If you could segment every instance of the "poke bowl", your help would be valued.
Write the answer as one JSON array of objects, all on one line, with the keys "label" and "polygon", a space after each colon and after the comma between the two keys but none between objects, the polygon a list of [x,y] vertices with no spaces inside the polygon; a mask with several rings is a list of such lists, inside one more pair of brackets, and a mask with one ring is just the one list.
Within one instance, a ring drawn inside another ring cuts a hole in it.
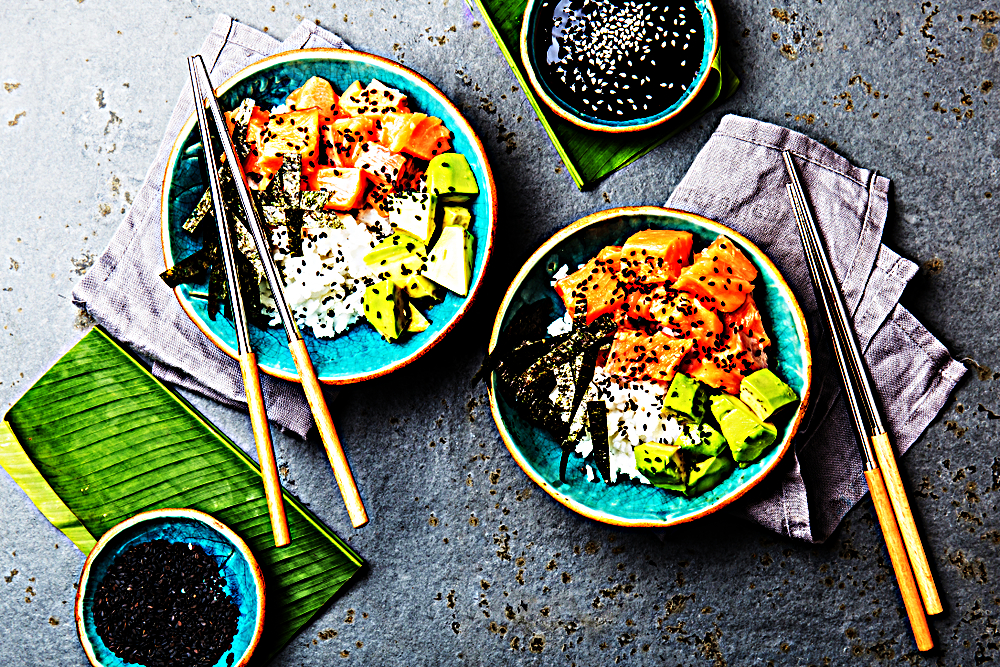
[{"label": "poke bowl", "polygon": [[[404,96],[410,110],[441,120],[451,135],[450,150],[464,155],[480,192],[465,204],[472,219],[465,222],[474,247],[465,295],[441,288],[438,301],[426,312],[426,328],[389,342],[363,319],[333,338],[318,335],[308,326],[300,328],[319,380],[328,384],[345,384],[378,377],[414,361],[445,337],[469,308],[481,284],[491,252],[497,214],[496,189],[483,146],[468,122],[440,90],[420,75],[390,60],[364,53],[334,49],[310,49],[283,53],[264,59],[238,72],[215,89],[223,110],[233,110],[247,97],[265,110],[284,106],[288,95],[316,76],[326,80],[341,95],[357,80],[365,84],[375,80]],[[184,223],[200,203],[207,186],[196,116],[192,114],[180,131],[166,164],[161,203],[161,236],[166,268],[170,269],[202,248],[202,240],[184,229]],[[210,312],[210,276],[174,286],[175,297],[192,322],[227,355],[237,359],[237,342],[234,322],[224,313]],[[250,326],[251,341],[263,372],[292,381],[298,377],[283,329],[273,321],[266,325],[258,321]],[[375,192],[372,180],[368,192]]]},{"label": "poke bowl", "polygon": [[[489,346],[491,354],[503,342],[508,329],[519,326],[518,313],[527,308],[545,311],[551,306],[547,338],[558,338],[560,322],[569,320],[564,302],[553,288],[557,278],[579,266],[582,273],[591,271],[588,262],[607,246],[620,246],[632,236],[645,230],[671,230],[692,235],[694,258],[722,235],[757,269],[752,290],[762,325],[770,339],[766,366],[793,390],[796,398],[773,417],[774,440],[752,459],[731,468],[714,488],[693,494],[674,493],[620,474],[616,483],[606,484],[605,471],[599,476],[594,473],[600,462],[591,454],[571,453],[566,464],[561,439],[541,424],[501,387],[500,375],[494,368],[488,379],[491,410],[500,435],[510,453],[522,470],[557,502],[586,517],[609,524],[632,527],[665,527],[701,518],[735,501],[766,477],[785,455],[803,418],[808,402],[812,367],[807,325],[791,290],[769,258],[744,237],[721,224],[690,213],[657,207],[622,207],[591,214],[560,230],[533,254],[516,275],[499,308]],[[611,358],[596,363],[610,368]],[[580,328],[579,312],[572,326]],[[660,406],[667,400],[663,391]],[[557,383],[553,396],[561,391]]]}]

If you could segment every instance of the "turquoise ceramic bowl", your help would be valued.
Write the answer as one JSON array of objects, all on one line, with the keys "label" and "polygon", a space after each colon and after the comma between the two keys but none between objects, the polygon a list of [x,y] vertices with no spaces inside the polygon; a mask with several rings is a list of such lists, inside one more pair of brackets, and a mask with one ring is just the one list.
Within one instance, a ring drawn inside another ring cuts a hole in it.
[{"label": "turquoise ceramic bowl", "polygon": [[551,274],[564,264],[574,267],[589,260],[605,245],[621,245],[631,234],[644,229],[674,229],[693,233],[695,251],[702,249],[723,233],[735,242],[760,272],[753,295],[774,343],[769,352],[771,369],[792,387],[801,398],[796,411],[778,420],[779,438],[761,459],[744,469],[738,469],[720,485],[702,495],[690,499],[654,487],[624,482],[610,487],[601,482],[590,482],[580,470],[579,457],[571,457],[565,485],[559,479],[561,448],[548,432],[529,423],[497,393],[495,373],[489,380],[491,410],[500,433],[511,454],[527,475],[558,502],[585,516],[609,524],[634,527],[664,527],[700,518],[734,501],[760,482],[786,453],[805,412],[808,401],[811,373],[811,356],[806,322],[793,294],[772,262],[747,239],[718,223],[686,212],[654,207],[632,207],[607,210],[584,217],[560,231],[537,250],[517,274],[502,303],[493,330],[490,349],[494,349],[499,335],[522,306],[547,298],[553,303],[555,316],[561,316],[566,310],[550,285]]},{"label": "turquoise ceramic bowl", "polygon": [[[289,52],[267,58],[240,71],[216,89],[223,109],[235,107],[244,97],[252,97],[259,105],[269,108],[283,103],[287,95],[314,75],[328,79],[339,94],[357,79],[366,85],[373,77],[407,95],[412,109],[441,118],[454,135],[454,150],[467,156],[481,191],[472,204],[473,221],[470,230],[476,238],[475,264],[468,297],[460,297],[450,292],[426,314],[431,323],[427,330],[395,343],[386,342],[368,323],[360,322],[333,340],[319,340],[306,328],[302,332],[319,380],[331,384],[345,384],[381,376],[413,361],[441,340],[467,311],[482,281],[491,251],[496,220],[496,192],[492,174],[481,142],[456,107],[432,84],[419,75],[391,61],[359,52],[330,49],[314,49]],[[166,267],[200,249],[200,240],[180,228],[207,186],[201,171],[202,153],[195,115],[191,116],[178,135],[166,168],[162,199],[162,237]],[[181,285],[174,290],[179,302],[195,324],[223,351],[237,359],[235,324],[219,314],[213,322],[207,315],[207,300],[197,295],[207,293],[207,280],[202,284]],[[296,381],[298,376],[281,327],[262,330],[251,325],[251,339],[261,368],[270,375]]]},{"label": "turquoise ceramic bowl", "polygon": [[711,67],[719,48],[719,33],[717,15],[710,0],[690,0],[701,18],[698,23],[704,37],[703,53],[693,55],[700,58],[700,64],[693,81],[679,99],[667,108],[655,114],[618,121],[596,117],[558,94],[547,80],[540,65],[545,63],[546,53],[535,46],[535,36],[540,28],[540,10],[543,3],[554,3],[558,0],[529,0],[521,22],[520,49],[521,59],[533,89],[552,112],[570,123],[589,130],[614,133],[639,131],[655,127],[674,118],[687,108],[707,82]]},{"label": "turquoise ceramic bowl", "polygon": [[239,607],[237,630],[231,649],[220,657],[216,667],[241,667],[247,664],[260,639],[264,625],[265,591],[262,573],[253,555],[245,542],[226,526],[207,514],[192,509],[160,509],[139,514],[118,524],[103,535],[88,556],[80,579],[75,605],[75,613],[78,633],[85,652],[94,667],[123,667],[134,664],[125,662],[106,647],[94,626],[92,611],[93,596],[116,556],[134,544],[160,539],[197,544],[221,565],[221,575],[225,580],[225,589]]}]

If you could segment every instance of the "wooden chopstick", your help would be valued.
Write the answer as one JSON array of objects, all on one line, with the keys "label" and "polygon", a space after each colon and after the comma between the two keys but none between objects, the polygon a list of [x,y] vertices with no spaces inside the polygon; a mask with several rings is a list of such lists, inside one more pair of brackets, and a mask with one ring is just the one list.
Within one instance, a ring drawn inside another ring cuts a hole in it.
[{"label": "wooden chopstick", "polygon": [[926,611],[930,615],[940,613],[943,608],[926,555],[901,478],[893,449],[869,381],[865,366],[847,316],[847,312],[822,245],[812,212],[809,208],[790,152],[785,151],[783,157],[792,182],[792,189],[799,203],[798,207],[805,222],[805,228],[817,250],[818,268],[832,298],[836,323],[845,347],[846,359],[868,419],[869,429],[866,434],[859,433],[862,439],[871,439],[904,541]]},{"label": "wooden chopstick", "polygon": [[364,526],[369,521],[343,448],[338,437],[317,376],[305,345],[284,294],[283,283],[271,254],[269,241],[265,236],[256,208],[247,185],[241,162],[237,157],[222,112],[210,83],[211,79],[200,56],[192,56],[188,61],[199,63],[206,79],[209,83],[209,90],[206,96],[226,158],[227,167],[231,170],[235,187],[275,302],[302,385],[342,496],[354,528]]},{"label": "wooden chopstick", "polygon": [[224,208],[217,162],[205,109],[201,85],[193,60],[188,59],[189,71],[202,142],[204,148],[215,214],[221,240],[221,245],[233,311],[241,369],[257,452],[262,474],[270,522],[275,546],[281,547],[290,544],[290,537],[275,457],[260,383],[256,357],[251,346],[242,296],[239,286],[229,219]]},{"label": "wooden chopstick", "polygon": [[[872,446],[882,439],[884,446],[889,444],[846,314],[845,308],[823,248],[815,222],[808,207],[791,155],[786,150],[784,158],[792,182],[787,187],[816,291],[827,320],[838,365],[844,382],[846,398],[861,442],[866,477],[914,635],[919,650],[929,650],[933,645],[921,599],[920,577],[937,600],[937,594],[927,565],[925,573],[918,572],[916,580],[910,562],[921,557],[926,565],[926,559],[907,504],[903,513],[892,503],[892,493],[886,486],[878,455]],[[897,521],[901,517],[908,517],[913,527],[911,539],[915,538],[919,551],[908,549]],[[862,410],[866,412],[872,426],[869,431]],[[902,491],[901,480],[895,492]],[[893,465],[897,478],[899,469]]]}]

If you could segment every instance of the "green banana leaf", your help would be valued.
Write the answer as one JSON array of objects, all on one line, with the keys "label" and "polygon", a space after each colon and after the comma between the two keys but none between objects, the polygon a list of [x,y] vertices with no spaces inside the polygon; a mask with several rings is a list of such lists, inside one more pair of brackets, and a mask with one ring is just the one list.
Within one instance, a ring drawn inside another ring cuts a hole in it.
[{"label": "green banana leaf", "polygon": [[641,157],[692,123],[714,104],[731,96],[739,86],[739,79],[722,58],[721,51],[716,52],[706,84],[683,113],[662,125],[643,131],[612,135],[580,128],[560,118],[543,105],[528,82],[520,54],[520,33],[522,18],[529,0],[466,0],[478,9],[532,106],[577,186],[582,190],[588,189],[601,179]]},{"label": "green banana leaf", "polygon": [[188,507],[209,513],[233,529],[250,546],[263,571],[266,588],[265,631],[256,655],[261,662],[273,656],[305,625],[362,566],[361,558],[288,493],[283,494],[292,543],[280,549],[274,547],[259,467],[243,451],[117,345],[108,335],[95,327],[10,408],[0,435],[0,463],[46,516],[85,553],[93,547],[96,538],[121,521],[140,512],[160,508]]}]

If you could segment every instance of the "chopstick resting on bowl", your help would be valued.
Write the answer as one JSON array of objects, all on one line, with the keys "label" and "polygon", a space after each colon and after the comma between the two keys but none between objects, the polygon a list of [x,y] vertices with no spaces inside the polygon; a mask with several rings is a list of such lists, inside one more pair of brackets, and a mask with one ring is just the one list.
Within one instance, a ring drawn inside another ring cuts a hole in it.
[{"label": "chopstick resting on bowl", "polygon": [[[208,91],[204,99],[207,103],[226,158],[226,165],[231,171],[235,188],[266,277],[288,341],[288,345],[335,477],[349,514],[353,527],[357,528],[367,524],[368,518],[344,451],[337,434],[317,376],[304,341],[285,298],[283,284],[274,261],[243,172],[242,165],[236,154],[223,114],[211,85],[210,76],[201,57],[193,56],[188,59],[193,78],[196,69],[200,70],[208,84]],[[218,164],[209,160],[208,168],[214,182],[218,180]],[[216,207],[221,206],[221,196],[216,198],[213,190]],[[203,102],[195,107],[205,106]]]},{"label": "chopstick resting on bowl", "polygon": [[211,138],[211,132],[205,110],[204,97],[193,59],[189,59],[188,64],[201,138],[210,177],[210,187],[220,239],[236,330],[239,357],[244,385],[262,475],[274,543],[278,548],[290,544],[290,537],[273,447],[259,377],[257,362],[250,340],[244,304],[237,277],[237,267],[234,256],[231,223],[224,206],[215,153]]},{"label": "chopstick resting on bowl", "polygon": [[848,404],[861,444],[865,475],[919,651],[929,650],[933,645],[925,613],[939,613],[942,608],[921,541],[905,494],[886,429],[874,397],[859,349],[849,322],[846,309],[823,246],[815,220],[809,207],[791,153],[784,150],[783,157],[791,182],[786,186],[794,213],[818,300],[825,315]]}]

